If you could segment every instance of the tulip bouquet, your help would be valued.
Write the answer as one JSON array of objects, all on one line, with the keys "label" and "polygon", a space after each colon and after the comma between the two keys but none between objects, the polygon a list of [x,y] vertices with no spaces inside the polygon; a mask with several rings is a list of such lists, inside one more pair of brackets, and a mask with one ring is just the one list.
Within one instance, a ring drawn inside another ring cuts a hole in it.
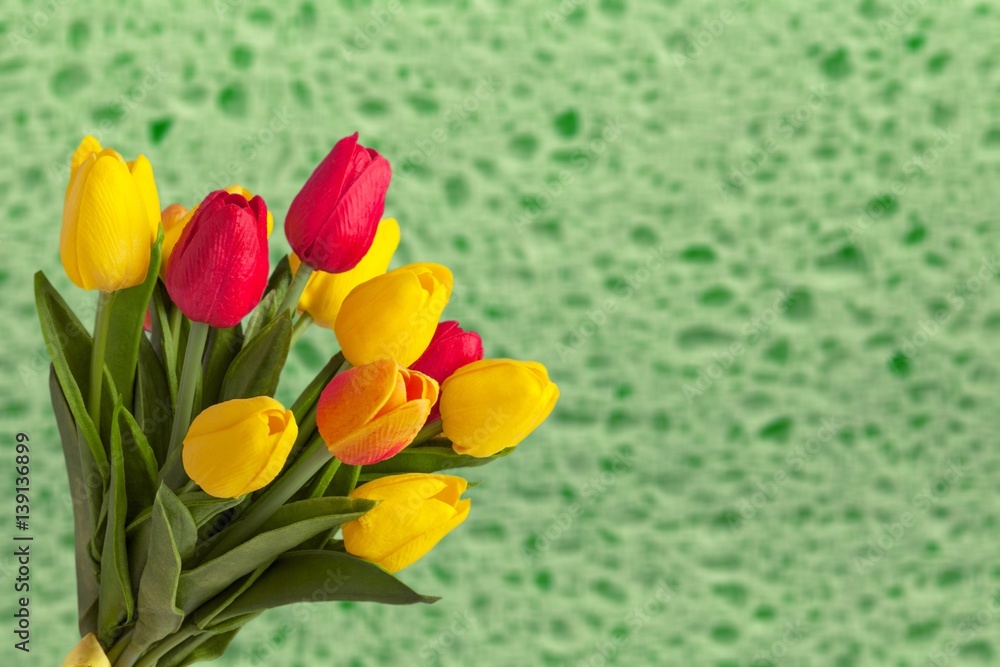
[{"label": "tulip bouquet", "polygon": [[[72,157],[60,239],[61,262],[73,284],[99,293],[91,334],[41,272],[36,275],[36,304],[51,360],[50,391],[67,467],[74,514],[80,641],[64,665],[175,667],[217,658],[246,624],[271,607],[306,601],[366,601],[394,604],[432,603],[393,575],[423,556],[468,516],[467,481],[441,471],[487,463],[510,453],[552,411],[559,392],[540,363],[485,358],[480,336],[440,317],[452,292],[452,274],[442,265],[422,262],[387,271],[401,234],[395,219],[381,219],[392,170],[384,156],[359,144],[357,133],[338,142],[293,200],[283,226],[293,252],[270,271],[268,241],[275,223],[263,199],[238,186],[212,192],[190,210],[176,203],[162,210],[151,164],[143,155],[131,162],[87,136]],[[330,359],[287,409],[273,398],[289,349],[312,323],[330,330]]]}]

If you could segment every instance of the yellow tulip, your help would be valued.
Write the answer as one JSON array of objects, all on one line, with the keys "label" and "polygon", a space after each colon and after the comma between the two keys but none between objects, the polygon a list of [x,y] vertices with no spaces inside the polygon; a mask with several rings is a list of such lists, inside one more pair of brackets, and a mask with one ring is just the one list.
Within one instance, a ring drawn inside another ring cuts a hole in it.
[{"label": "yellow tulip", "polygon": [[188,476],[211,496],[235,498],[262,488],[271,482],[280,472],[297,437],[298,429],[293,413],[269,396],[245,399],[235,399],[211,406],[203,411],[194,419],[183,441],[183,463]]},{"label": "yellow tulip", "polygon": [[445,380],[441,388],[440,410],[444,435],[450,439],[456,452],[477,457],[486,457],[515,446],[543,422],[551,412],[559,396],[559,388],[549,378],[545,367],[540,363],[501,359],[486,359],[465,365]]},{"label": "yellow tulip", "polygon": [[[150,225],[151,239],[155,243],[160,222],[160,208],[158,193],[151,163],[144,155],[140,154],[135,160],[126,163],[130,172],[139,190],[140,196],[146,209]],[[81,141],[71,158],[71,184],[73,176],[84,161],[92,154],[97,155],[103,151],[100,143],[95,137],[87,135]]]},{"label": "yellow tulip", "polygon": [[118,153],[111,149],[102,149],[94,137],[86,137],[72,157],[70,182],[65,199],[60,244],[60,258],[70,279],[79,287],[110,292],[140,284],[145,280],[150,258],[150,249],[158,231],[159,221],[158,200],[151,167],[142,155],[130,167]]},{"label": "yellow tulip", "polygon": [[370,465],[392,457],[411,443],[424,424],[438,396],[437,381],[420,373],[399,367],[394,361],[384,359],[340,373],[324,389],[317,403],[316,421],[319,431],[331,454],[348,465]]},{"label": "yellow tulip", "polygon": [[[164,236],[162,251],[161,276],[165,276],[167,264],[172,253],[184,230],[196,212],[201,202],[189,210],[177,203],[169,205],[162,213],[163,220]],[[248,201],[253,198],[254,194],[236,183],[224,189],[228,193],[241,195]],[[268,210],[267,215],[267,236],[270,237],[274,224],[272,211]]]},{"label": "yellow tulip", "polygon": [[84,637],[66,658],[62,664],[62,667],[111,667],[111,664],[103,649],[94,634],[92,633]]},{"label": "yellow tulip", "polygon": [[342,529],[345,549],[351,554],[379,565],[390,572],[397,572],[417,561],[434,547],[442,538],[465,520],[469,513],[471,500],[459,498],[468,486],[465,479],[448,475],[412,473],[379,478],[359,487],[351,493],[350,497],[381,501],[378,505],[358,519],[345,524]]},{"label": "yellow tulip", "polygon": [[[321,326],[332,329],[343,302],[352,289],[364,282],[385,273],[398,246],[400,238],[400,230],[397,220],[388,218],[381,221],[372,245],[368,252],[354,268],[342,273],[332,274],[317,270],[313,272],[299,300],[298,309],[310,315],[315,323]],[[296,254],[290,254],[291,273],[296,273],[301,263]]]},{"label": "yellow tulip", "polygon": [[346,359],[355,366],[367,364],[379,359],[392,359],[406,368],[418,359],[430,343],[441,315],[451,295],[453,280],[451,272],[442,265],[430,263],[417,263],[404,266],[369,280],[355,287],[344,300],[336,320],[334,330]]}]

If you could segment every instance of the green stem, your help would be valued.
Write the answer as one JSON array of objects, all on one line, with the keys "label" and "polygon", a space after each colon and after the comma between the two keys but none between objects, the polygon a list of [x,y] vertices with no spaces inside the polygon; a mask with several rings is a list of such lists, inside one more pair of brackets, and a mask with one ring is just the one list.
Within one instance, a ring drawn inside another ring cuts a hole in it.
[{"label": "green stem", "polygon": [[304,312],[296,322],[293,328],[291,339],[291,344],[294,344],[309,327],[313,322],[312,316],[308,313]]},{"label": "green stem", "polygon": [[443,426],[440,418],[427,424],[420,430],[411,443],[411,446],[421,444],[442,433],[443,431]]},{"label": "green stem", "polygon": [[334,479],[332,484],[333,490],[329,492],[329,495],[341,497],[347,497],[355,488],[360,476],[362,466],[358,465],[351,465],[341,469],[341,475]]},{"label": "green stem", "polygon": [[103,374],[111,312],[114,293],[101,291],[99,296],[95,323],[91,358],[90,375],[89,412],[96,429],[100,432],[101,403]]},{"label": "green stem", "polygon": [[294,310],[298,304],[301,295],[305,289],[310,277],[313,272],[313,268],[303,263],[299,267],[293,278],[284,298],[275,313],[288,312],[294,315]]},{"label": "green stem", "polygon": [[181,449],[180,444],[186,434],[192,418],[192,411],[195,398],[201,378],[202,360],[210,327],[207,323],[192,322],[188,338],[178,391],[178,398],[174,416],[167,459],[160,476],[160,482],[165,481],[172,485],[178,483],[176,469],[181,457]]},{"label": "green stem", "polygon": [[268,487],[267,491],[250,505],[240,519],[230,527],[202,561],[207,562],[226,553],[249,539],[264,522],[279,508],[308,482],[325,465],[331,460],[331,456],[321,436],[317,433],[293,465],[276,481]]},{"label": "green stem", "polygon": [[177,345],[182,328],[183,314],[180,309],[176,304],[173,304],[170,314],[170,319],[169,323],[171,339],[174,345]]}]

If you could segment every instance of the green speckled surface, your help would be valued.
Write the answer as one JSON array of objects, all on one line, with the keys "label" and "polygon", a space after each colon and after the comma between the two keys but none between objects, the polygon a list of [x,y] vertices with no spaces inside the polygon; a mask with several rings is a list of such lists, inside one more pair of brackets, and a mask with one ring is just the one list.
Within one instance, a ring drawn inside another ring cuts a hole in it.
[{"label": "green speckled surface", "polygon": [[[71,517],[31,296],[31,274],[42,267],[79,310],[93,299],[71,287],[58,264],[57,239],[68,154],[88,130],[129,155],[145,151],[155,167],[162,200],[189,203],[234,180],[263,195],[279,219],[315,163],[337,138],[356,129],[397,166],[387,210],[404,225],[398,263],[420,259],[444,262],[456,273],[456,295],[446,314],[483,333],[489,353],[543,360],[563,389],[552,419],[512,457],[468,476],[478,480],[471,519],[403,577],[418,590],[445,598],[430,608],[330,605],[276,610],[257,620],[219,664],[378,666],[821,665],[996,665],[1000,659],[1000,620],[990,602],[1000,580],[996,557],[1000,300],[995,189],[1000,175],[1000,10],[989,2],[723,2],[611,0],[328,3],[217,0],[213,3],[55,2],[0,2],[0,156],[3,434],[8,454],[15,431],[29,430],[34,446],[33,652],[25,657],[11,648],[10,557],[2,558],[0,613],[4,656],[15,664],[56,665],[75,640]],[[288,400],[334,348],[331,336],[315,329],[295,349],[279,397]],[[0,517],[10,514],[10,472],[0,476]],[[279,231],[273,255],[285,252]]]}]

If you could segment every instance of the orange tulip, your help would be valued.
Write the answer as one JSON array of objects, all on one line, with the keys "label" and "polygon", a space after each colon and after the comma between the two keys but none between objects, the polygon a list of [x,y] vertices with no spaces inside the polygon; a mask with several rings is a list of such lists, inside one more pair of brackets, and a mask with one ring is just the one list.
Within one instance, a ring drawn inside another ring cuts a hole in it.
[{"label": "orange tulip", "polygon": [[347,371],[335,377],[323,391],[318,402],[316,418],[318,429],[331,454],[344,463],[351,465],[369,465],[392,457],[410,443],[423,426],[438,395],[438,385],[433,379],[415,371],[404,369],[393,360],[383,359]]}]

